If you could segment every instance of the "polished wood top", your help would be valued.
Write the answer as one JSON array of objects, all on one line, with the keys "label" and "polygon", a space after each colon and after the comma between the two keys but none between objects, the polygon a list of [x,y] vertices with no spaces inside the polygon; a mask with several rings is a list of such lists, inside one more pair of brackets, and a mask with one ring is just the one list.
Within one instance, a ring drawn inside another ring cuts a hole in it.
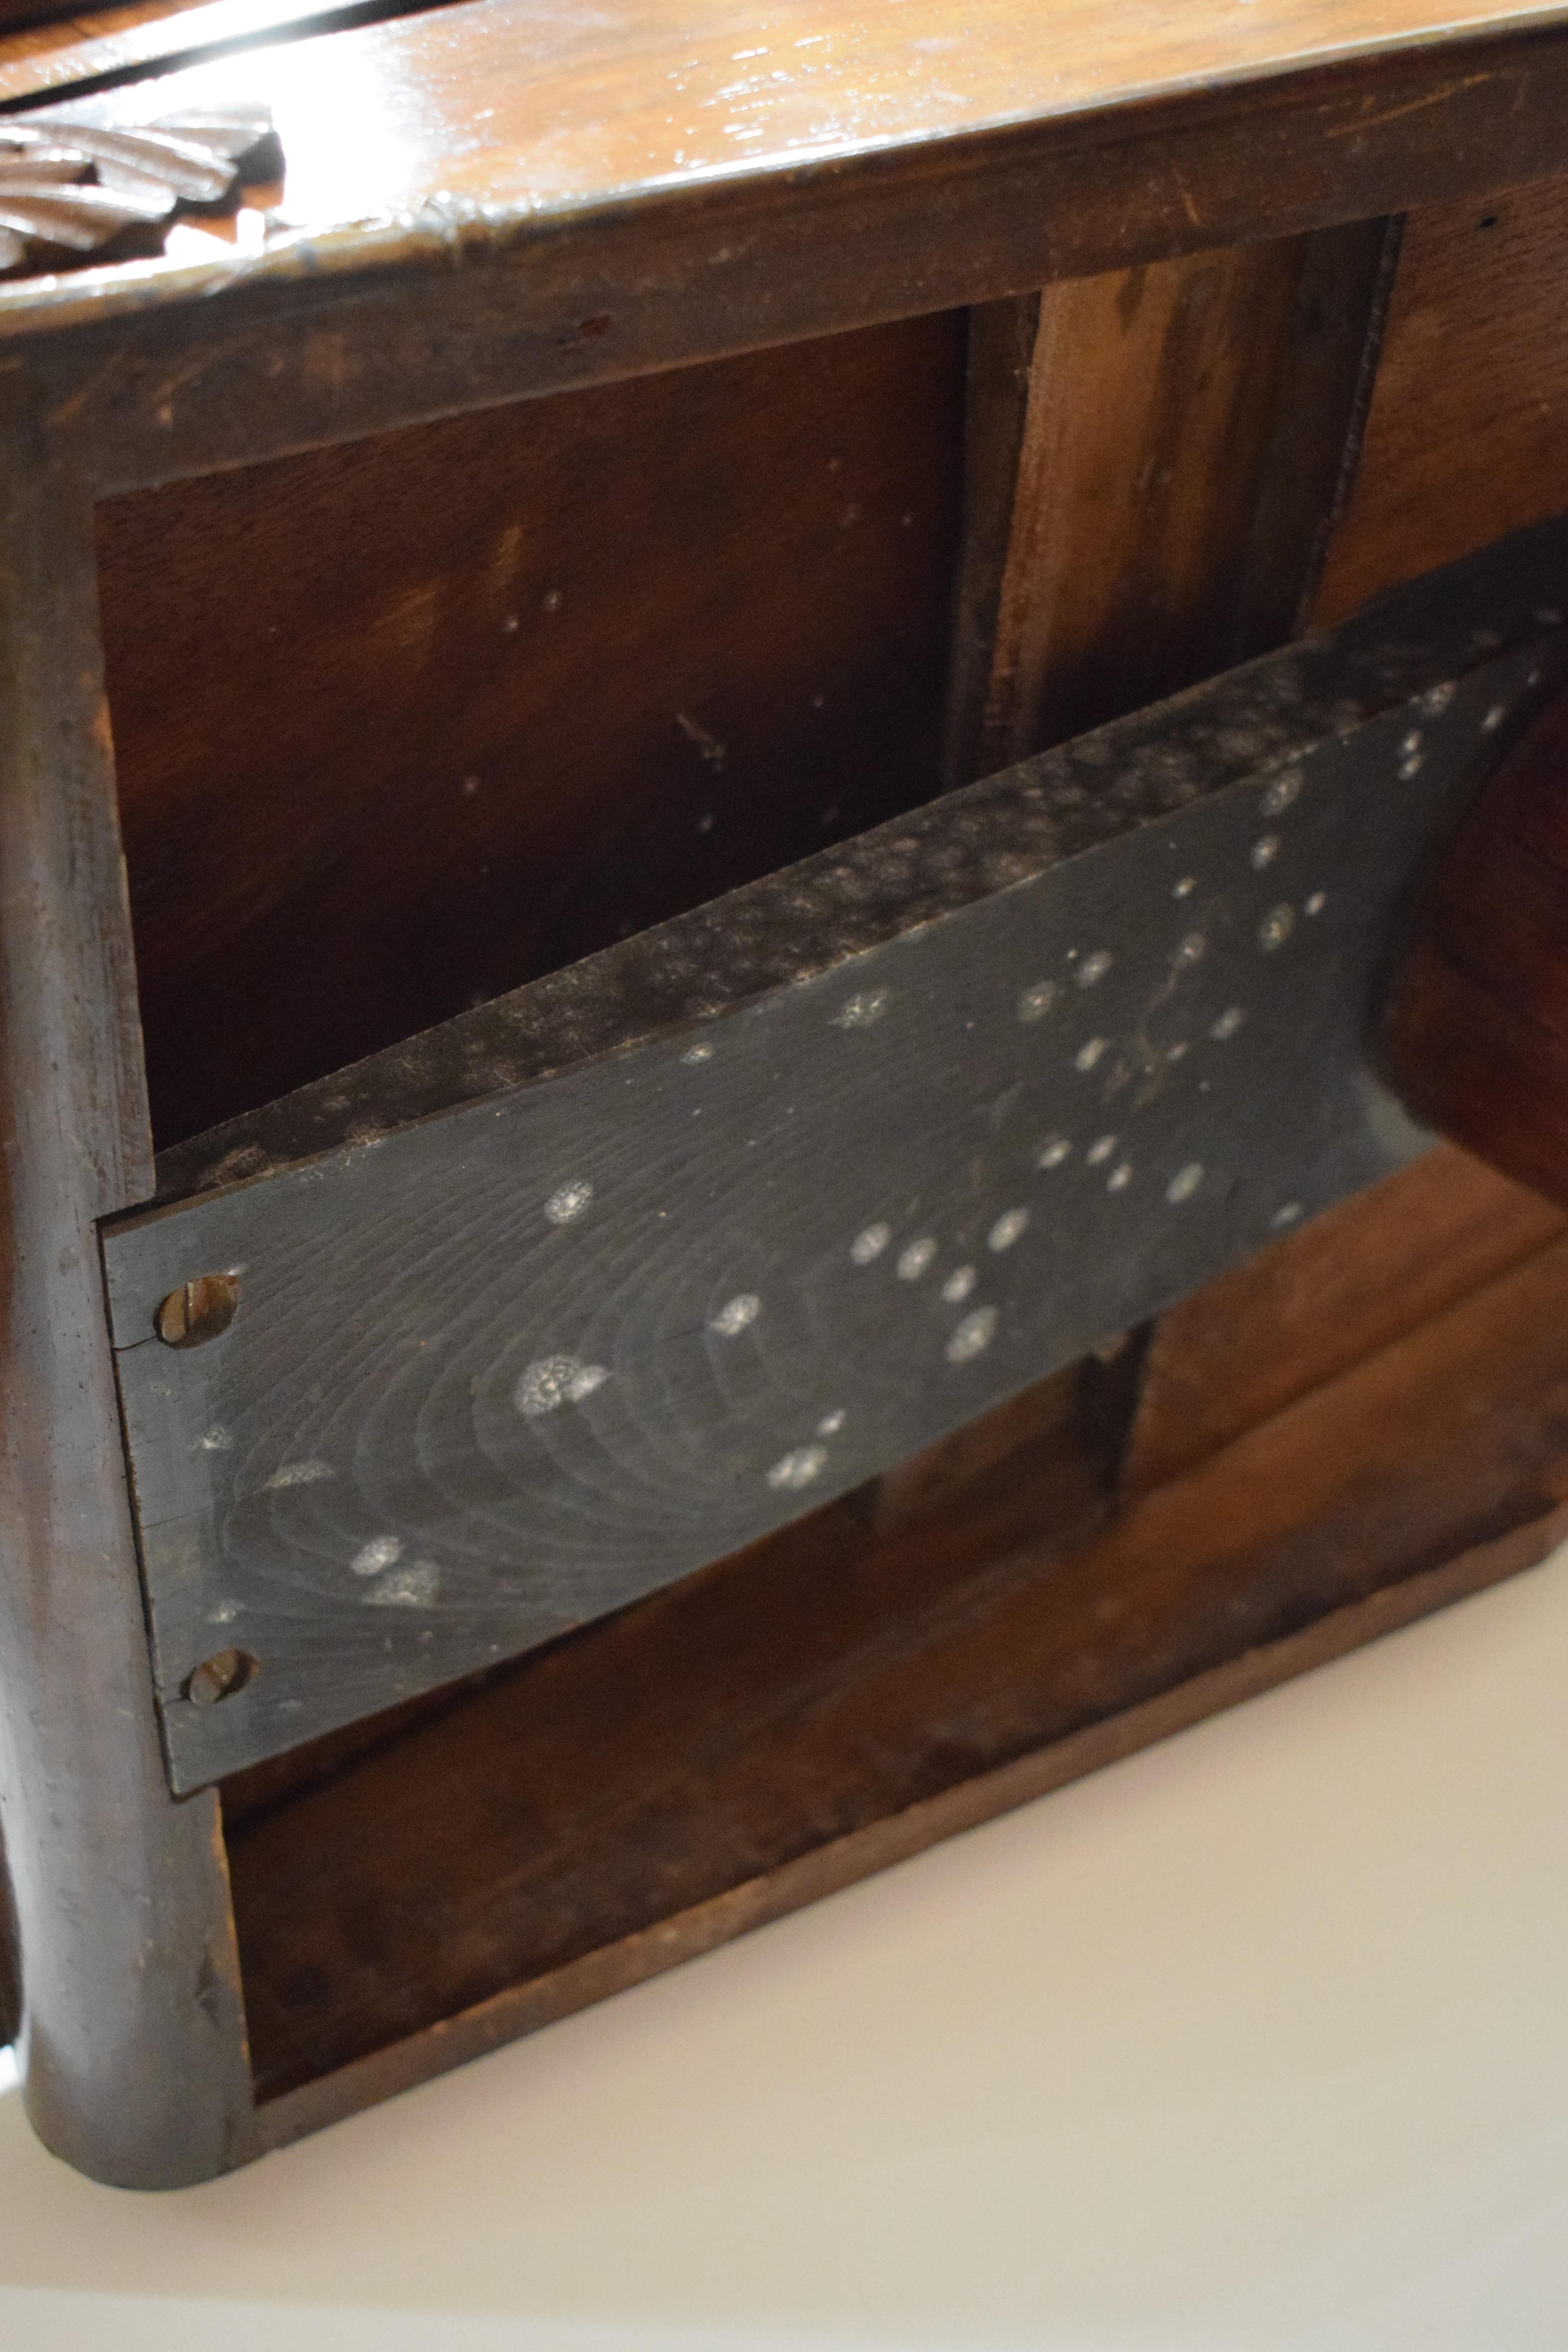
[{"label": "polished wood top", "polygon": [[[556,0],[470,0],[468,4],[232,56],[163,79],[159,108],[212,97],[258,99],[272,104],[289,164],[281,218],[313,234],[440,208],[451,219],[626,201],[647,192],[792,170],[1035,120],[1109,117],[1141,102],[1281,77],[1348,58],[1568,23],[1565,0],[626,0],[585,9]],[[0,98],[55,95],[63,80],[141,68],[149,58],[247,37],[300,13],[285,0],[218,0],[184,10],[154,4],[14,36],[0,45]],[[103,120],[133,120],[147,108],[147,84],[140,82],[91,102]],[[1356,129],[1372,134],[1381,120],[1370,103]]]},{"label": "polished wood top", "polygon": [[[216,0],[185,10],[151,3],[0,42],[0,109],[37,106],[40,89],[102,125],[238,101],[271,107],[288,164],[275,209],[246,211],[226,236],[183,225],[162,258],[0,285],[0,342],[45,334],[63,384],[55,415],[81,426],[101,492],[383,429],[387,425],[1020,292],[1061,278],[1473,196],[1568,169],[1568,0],[474,0],[292,39],[296,0]],[[169,62],[226,42],[243,45],[175,71]]]}]

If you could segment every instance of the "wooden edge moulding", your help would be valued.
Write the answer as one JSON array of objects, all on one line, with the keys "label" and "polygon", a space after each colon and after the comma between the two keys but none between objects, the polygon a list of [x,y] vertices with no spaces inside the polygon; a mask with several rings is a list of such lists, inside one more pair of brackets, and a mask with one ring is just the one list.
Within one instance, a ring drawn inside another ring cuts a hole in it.
[{"label": "wooden edge moulding", "polygon": [[[18,38],[0,66],[0,1087],[5,1098],[0,2008],[45,2142],[99,2179],[144,2187],[200,2181],[1535,1562],[1568,1532],[1568,1240],[1560,954],[1568,474],[1527,439],[1568,354],[1553,254],[1568,195],[1568,24],[1537,9],[1503,27],[1168,86],[1127,99],[574,202],[494,204],[266,234],[281,155],[268,114],[289,50],[187,71],[193,51],[294,21],[219,9]],[[1434,320],[1454,352],[1466,521],[1400,505],[1409,373]],[[1506,256],[1517,328],[1463,356],[1492,255]],[[447,12],[477,75],[502,17]],[[340,39],[418,58],[416,15]]]}]

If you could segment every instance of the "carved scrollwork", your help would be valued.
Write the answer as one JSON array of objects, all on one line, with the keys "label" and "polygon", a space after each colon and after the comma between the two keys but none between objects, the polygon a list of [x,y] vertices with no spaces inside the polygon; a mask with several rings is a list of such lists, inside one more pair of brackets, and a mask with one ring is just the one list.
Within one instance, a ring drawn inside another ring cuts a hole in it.
[{"label": "carved scrollwork", "polygon": [[238,205],[244,188],[280,179],[283,157],[268,109],[236,105],[165,115],[143,128],[106,128],[59,113],[0,117],[0,278],[24,277],[160,254],[169,227],[178,216],[225,215]]}]

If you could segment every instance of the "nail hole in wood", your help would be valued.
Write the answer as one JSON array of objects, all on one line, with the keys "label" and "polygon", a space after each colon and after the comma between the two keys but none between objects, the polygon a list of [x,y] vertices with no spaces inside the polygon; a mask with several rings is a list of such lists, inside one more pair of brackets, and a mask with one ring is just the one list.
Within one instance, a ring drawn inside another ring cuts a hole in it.
[{"label": "nail hole in wood", "polygon": [[231,1646],[214,1654],[194,1670],[186,1682],[186,1696],[197,1706],[212,1706],[245,1688],[258,1672],[258,1661],[249,1653]]},{"label": "nail hole in wood", "polygon": [[161,1304],[155,1320],[158,1335],[169,1347],[184,1348],[200,1345],[225,1331],[233,1320],[239,1297],[237,1277],[228,1275],[197,1276],[171,1292]]}]

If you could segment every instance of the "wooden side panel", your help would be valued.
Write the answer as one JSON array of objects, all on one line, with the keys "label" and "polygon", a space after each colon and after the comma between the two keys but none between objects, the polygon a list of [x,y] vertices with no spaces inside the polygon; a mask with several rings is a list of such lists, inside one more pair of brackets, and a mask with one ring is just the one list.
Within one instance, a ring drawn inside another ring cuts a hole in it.
[{"label": "wooden side panel", "polygon": [[1321,1217],[1164,1314],[1153,1328],[1124,1465],[1124,1490],[1135,1497],[1182,1474],[1256,1423],[1437,1314],[1563,1234],[1566,1220],[1549,1202],[1452,1148],[1443,1147]]},{"label": "wooden side panel", "polygon": [[1485,200],[1424,207],[1409,215],[1357,479],[1346,517],[1333,536],[1312,614],[1314,625],[1330,625],[1381,590],[1463,555],[1505,531],[1568,509],[1568,180],[1558,177]]},{"label": "wooden side panel", "polygon": [[99,516],[104,618],[155,1133],[165,1145],[926,799],[935,787],[960,464],[963,320],[943,317],[471,417],[109,503]]},{"label": "wooden side panel", "polygon": [[[933,1502],[922,1525],[876,1538],[854,1499],[546,1652],[300,1794],[232,1820],[230,1848],[258,2086],[269,2096],[599,1951],[578,2000],[647,1972],[647,1959],[603,1948],[731,1889],[751,1888],[734,1926],[764,1910],[767,1881],[817,1849],[1115,1717],[1335,1611],[1548,1515],[1568,1490],[1568,1244],[1558,1243],[1345,1375],[1298,1401],[1085,1543],[1058,1511],[1050,1537],[1034,1536],[1006,1465]],[[1550,1527],[1511,1558],[1521,1566],[1552,1539]]]}]

